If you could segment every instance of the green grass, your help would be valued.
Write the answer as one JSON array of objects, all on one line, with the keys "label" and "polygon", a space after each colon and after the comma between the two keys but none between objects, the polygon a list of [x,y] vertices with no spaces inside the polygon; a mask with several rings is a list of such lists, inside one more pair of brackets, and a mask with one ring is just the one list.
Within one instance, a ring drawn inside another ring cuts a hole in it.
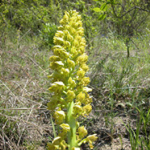
[{"label": "green grass", "polygon": [[[124,116],[124,118],[128,118],[129,122],[124,122],[127,128],[128,137],[124,137],[129,139],[133,150],[139,146],[144,148],[149,146],[150,141],[148,140],[150,131],[149,127],[150,123],[149,117],[150,103],[150,69],[149,40],[148,36],[142,36],[133,38],[130,44],[130,58],[126,59],[126,47],[122,39],[118,39],[111,33],[107,38],[101,36],[94,39],[94,46],[92,50],[88,50],[90,70],[87,74],[91,79],[90,85],[93,89],[92,96],[93,94],[93,105],[94,109],[92,114],[81,123],[86,124],[86,128],[92,129],[88,131],[97,133],[99,138],[95,145],[97,150],[101,146],[101,142],[107,140],[101,136],[102,128],[108,129],[104,132],[109,131],[106,135],[110,135],[114,139],[118,137],[121,142],[120,147],[125,146],[122,133],[116,134],[114,118]],[[51,54],[51,49],[47,46],[43,46],[40,38],[35,36],[29,38],[28,33],[21,36],[21,33],[15,31],[15,32],[7,34],[5,41],[1,47],[0,56],[0,65],[1,69],[0,80],[0,125],[4,131],[0,130],[0,136],[4,139],[2,143],[3,148],[12,149],[9,147],[17,148],[36,149],[39,147],[45,148],[47,142],[53,137],[52,124],[49,113],[46,108],[46,104],[50,99],[50,95],[47,90],[50,84],[50,82],[47,77],[50,71],[49,68],[49,58]],[[13,140],[15,135],[17,135],[17,139]],[[114,141],[108,140],[111,144]],[[8,145],[5,145],[5,141],[7,141]],[[45,144],[41,144],[43,140]],[[139,141],[140,138],[143,142]]]}]

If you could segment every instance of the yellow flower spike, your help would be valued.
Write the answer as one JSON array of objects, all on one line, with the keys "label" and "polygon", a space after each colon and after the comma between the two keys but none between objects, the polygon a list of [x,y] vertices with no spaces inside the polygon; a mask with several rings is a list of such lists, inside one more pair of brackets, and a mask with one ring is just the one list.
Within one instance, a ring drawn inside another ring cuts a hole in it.
[{"label": "yellow flower spike", "polygon": [[88,133],[84,126],[82,126],[78,128],[79,138],[81,139],[85,137]]},{"label": "yellow flower spike", "polygon": [[[82,116],[86,117],[90,113],[92,109],[91,105],[92,99],[88,94],[91,90],[90,88],[86,87],[90,80],[88,77],[85,77],[85,73],[87,72],[89,68],[86,64],[88,59],[88,57],[85,52],[86,41],[84,37],[84,30],[82,26],[82,22],[81,17],[75,10],[66,12],[62,20],[60,20],[60,26],[57,31],[54,38],[54,42],[55,46],[52,48],[54,55],[50,57],[50,68],[54,70],[53,74],[49,76],[52,83],[49,89],[51,93],[52,91],[52,96],[50,101],[47,105],[48,109],[52,110],[53,116],[55,120],[55,123],[59,125],[63,129],[58,132],[58,136],[53,140],[52,144],[49,144],[49,150],[80,150],[81,143],[89,142],[89,146],[92,148],[93,141],[92,137],[84,138],[87,134],[87,130],[82,126],[80,128],[77,121],[78,117]],[[78,133],[77,131],[78,128]]]},{"label": "yellow flower spike", "polygon": [[54,115],[55,120],[57,124],[59,124],[63,123],[64,119],[65,119],[65,115],[64,111],[56,111]]}]

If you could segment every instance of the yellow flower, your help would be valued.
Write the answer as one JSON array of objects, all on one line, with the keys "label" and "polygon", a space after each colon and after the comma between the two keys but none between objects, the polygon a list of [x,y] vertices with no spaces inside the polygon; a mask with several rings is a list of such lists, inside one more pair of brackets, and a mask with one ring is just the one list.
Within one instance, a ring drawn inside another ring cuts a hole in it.
[{"label": "yellow flower", "polygon": [[54,146],[52,143],[51,143],[47,143],[48,150],[56,150],[55,144]]},{"label": "yellow flower", "polygon": [[50,62],[60,61],[61,60],[59,56],[54,55],[49,58]]},{"label": "yellow flower", "polygon": [[73,41],[73,37],[68,31],[67,36],[67,40],[71,42]]},{"label": "yellow flower", "polygon": [[72,150],[82,150],[78,147],[73,147]]},{"label": "yellow flower", "polygon": [[78,52],[75,46],[72,46],[71,51],[70,51],[74,58],[75,57],[78,55]]},{"label": "yellow flower", "polygon": [[65,115],[64,111],[56,111],[54,115],[55,120],[57,124],[59,124],[63,123],[64,119],[65,119]]},{"label": "yellow flower", "polygon": [[81,67],[86,73],[89,69],[88,64],[87,66],[85,63],[81,65]]},{"label": "yellow flower", "polygon": [[61,139],[62,141],[61,137],[57,136],[59,137],[54,138],[54,140],[52,142],[53,145],[60,145]]},{"label": "yellow flower", "polygon": [[85,46],[80,46],[79,49],[80,54],[83,54],[85,51]]},{"label": "yellow flower", "polygon": [[78,117],[83,113],[82,108],[80,105],[74,105],[73,108],[73,115],[76,119]]},{"label": "yellow flower", "polygon": [[76,39],[75,38],[72,45],[75,47],[78,47],[79,45],[79,41]]},{"label": "yellow flower", "polygon": [[64,30],[64,28],[61,24],[58,28],[58,30]]},{"label": "yellow flower", "polygon": [[79,138],[81,139],[85,137],[88,133],[84,126],[82,126],[78,128]]},{"label": "yellow flower", "polygon": [[69,72],[70,73],[68,68],[61,68],[61,74],[66,77],[69,76]]},{"label": "yellow flower", "polygon": [[74,91],[68,90],[67,92],[67,96],[68,102],[70,102],[75,98],[75,94]]},{"label": "yellow flower", "polygon": [[88,104],[83,107],[84,115],[89,115],[90,111],[91,113],[92,107],[90,104]]},{"label": "yellow flower", "polygon": [[64,83],[60,81],[61,82],[54,82],[49,89],[51,92],[56,92],[54,93],[58,94],[63,91],[64,87],[65,87]]},{"label": "yellow flower", "polygon": [[74,36],[77,35],[76,29],[72,27],[70,27],[69,31],[73,37]]},{"label": "yellow flower", "polygon": [[63,45],[63,40],[64,42],[63,38],[55,36],[54,39],[54,44],[59,45]]},{"label": "yellow flower", "polygon": [[71,44],[69,41],[63,41],[64,47],[64,48],[68,49],[66,48],[70,48]]},{"label": "yellow flower", "polygon": [[65,12],[65,14],[63,18],[67,23],[69,19],[69,13],[67,12]]},{"label": "yellow flower", "polygon": [[86,94],[86,103],[84,104],[88,104],[92,103],[92,96],[90,96],[87,92]]},{"label": "yellow flower", "polygon": [[84,53],[78,57],[77,62],[78,64],[79,62],[79,65],[85,64],[86,63],[88,59],[88,55],[87,55]]},{"label": "yellow flower", "polygon": [[68,85],[70,89],[73,89],[76,85],[75,79],[74,81],[70,76],[68,80]]},{"label": "yellow flower", "polygon": [[47,106],[49,110],[54,110],[56,107],[57,105],[58,104],[53,101],[51,101],[47,103]]},{"label": "yellow flower", "polygon": [[77,15],[77,21],[80,21],[81,19],[81,15]]},{"label": "yellow flower", "polygon": [[80,47],[83,47],[81,46],[85,47],[86,46],[86,42],[85,38],[82,38],[81,42],[80,43]]},{"label": "yellow flower", "polygon": [[75,62],[72,60],[68,58],[67,61],[68,68],[74,68],[75,66]]},{"label": "yellow flower", "polygon": [[85,99],[85,94],[86,93],[80,92],[77,96],[76,100],[82,103]]},{"label": "yellow flower", "polygon": [[97,138],[96,134],[92,134],[94,135],[90,135],[86,138],[87,142],[89,142],[90,149],[93,149],[93,144],[92,143],[96,141],[98,137]]},{"label": "yellow flower", "polygon": [[94,135],[89,135],[87,138],[89,141],[94,142],[96,141],[98,137],[97,138],[96,134],[92,134]]},{"label": "yellow flower", "polygon": [[80,79],[84,77],[85,73],[86,72],[82,69],[78,70],[77,73],[78,79]]},{"label": "yellow flower", "polygon": [[59,48],[55,48],[54,50],[54,54],[57,55],[63,59],[65,59],[69,57],[71,55],[63,49]]},{"label": "yellow flower", "polygon": [[91,88],[85,87],[83,88],[83,92],[91,92],[93,90]]},{"label": "yellow flower", "polygon": [[59,37],[63,38],[64,34],[62,31],[57,31],[55,35],[57,37]]},{"label": "yellow flower", "polygon": [[77,31],[78,35],[83,36],[84,34],[84,29],[81,27],[77,29],[79,30]]},{"label": "yellow flower", "polygon": [[88,77],[84,77],[83,79],[82,77],[81,83],[83,86],[87,86],[89,84],[90,80],[90,78]]},{"label": "yellow flower", "polygon": [[54,110],[57,106],[60,102],[62,105],[65,104],[65,100],[61,97],[60,98],[60,94],[59,96],[57,95],[53,95],[50,100],[51,101],[47,103],[48,109],[50,110]]},{"label": "yellow flower", "polygon": [[62,131],[66,132],[70,131],[70,127],[69,124],[64,123],[59,126],[64,130]]}]

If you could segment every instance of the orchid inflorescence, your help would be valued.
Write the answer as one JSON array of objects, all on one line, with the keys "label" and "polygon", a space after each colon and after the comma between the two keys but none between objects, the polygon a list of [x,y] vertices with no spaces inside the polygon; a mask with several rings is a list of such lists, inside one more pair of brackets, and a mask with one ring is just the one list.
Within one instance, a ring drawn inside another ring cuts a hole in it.
[{"label": "orchid inflorescence", "polygon": [[79,150],[82,143],[88,142],[91,149],[93,149],[93,142],[97,140],[96,134],[91,135],[87,136],[88,132],[84,126],[80,126],[79,122],[77,121],[80,116],[86,117],[91,112],[92,108],[91,104],[92,100],[88,93],[92,90],[86,86],[90,83],[89,77],[85,77],[85,73],[90,69],[86,63],[88,59],[88,55],[85,52],[86,41],[84,37],[84,30],[82,26],[81,16],[74,10],[72,11],[66,12],[62,20],[60,20],[60,25],[54,37],[54,42],[55,46],[52,49],[54,54],[50,58],[50,68],[54,71],[49,77],[52,83],[48,91],[52,92],[52,96],[50,101],[47,105],[49,110],[52,110],[54,119],[56,124],[60,126],[61,130],[58,133],[57,137],[54,138],[52,142],[47,144],[49,150]]}]

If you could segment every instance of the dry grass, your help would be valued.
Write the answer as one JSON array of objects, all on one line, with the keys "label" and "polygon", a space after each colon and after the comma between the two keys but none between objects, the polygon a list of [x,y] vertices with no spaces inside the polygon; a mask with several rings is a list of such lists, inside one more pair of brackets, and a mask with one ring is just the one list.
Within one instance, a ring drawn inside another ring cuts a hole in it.
[{"label": "dry grass", "polygon": [[46,104],[49,99],[49,93],[47,93],[47,88],[50,83],[47,79],[47,75],[49,71],[48,66],[49,62],[48,61],[50,54],[49,50],[45,49],[43,50],[38,47],[38,41],[33,41],[24,43],[20,42],[14,43],[7,41],[3,48],[1,48],[0,53],[1,57],[0,64],[1,62],[0,89],[0,116],[1,120],[0,127],[1,127],[0,132],[0,149],[5,150],[9,150],[7,149],[13,150],[28,149],[38,149],[41,145],[45,146],[46,143],[42,143],[42,139],[44,142],[44,139],[51,136],[51,128],[49,120],[49,113],[46,108]]}]

